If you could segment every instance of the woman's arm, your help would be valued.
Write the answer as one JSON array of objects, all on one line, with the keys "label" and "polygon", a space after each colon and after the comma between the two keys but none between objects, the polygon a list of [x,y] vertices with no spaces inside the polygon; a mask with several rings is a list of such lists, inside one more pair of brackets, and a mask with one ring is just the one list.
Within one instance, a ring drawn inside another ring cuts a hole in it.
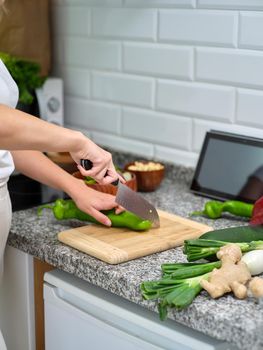
[{"label": "woman's arm", "polygon": [[93,164],[92,170],[86,171],[79,165],[79,169],[84,176],[90,176],[96,179],[99,183],[106,184],[113,182],[120,177],[115,170],[112,160],[111,154],[98,146],[80,132],[61,127],[44,121],[38,118],[12,108],[0,104],[0,149],[13,150],[33,150],[44,151],[69,152],[76,163],[80,165],[80,159],[89,159]]},{"label": "woman's arm", "polygon": [[[80,209],[88,213],[94,217],[100,222],[105,225],[110,226],[111,224],[110,220],[99,211],[110,209],[118,206],[115,201],[115,197],[110,195],[99,192],[91,189],[81,180],[74,177],[65,171],[40,152],[36,151],[12,151],[12,155],[15,163],[16,169],[25,175],[51,187],[64,191],[72,198]],[[117,210],[119,213],[121,210]]]},{"label": "woman's arm", "polygon": [[28,114],[1,104],[0,105],[0,149],[13,150],[30,150],[32,149],[42,151],[54,151],[61,152],[65,151],[74,152],[78,151],[78,149],[83,147],[85,137],[79,132],[64,128],[44,121]]}]

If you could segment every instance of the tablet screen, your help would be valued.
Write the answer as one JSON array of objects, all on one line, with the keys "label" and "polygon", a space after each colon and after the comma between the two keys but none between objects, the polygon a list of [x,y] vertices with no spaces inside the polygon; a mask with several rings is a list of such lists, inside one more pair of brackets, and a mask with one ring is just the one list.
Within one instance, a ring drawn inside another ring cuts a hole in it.
[{"label": "tablet screen", "polygon": [[263,139],[250,138],[240,135],[230,134],[212,131],[207,133],[200,155],[197,166],[191,186],[191,190],[196,193],[210,197],[224,200],[229,199],[236,199],[249,202],[253,202],[263,195]]}]

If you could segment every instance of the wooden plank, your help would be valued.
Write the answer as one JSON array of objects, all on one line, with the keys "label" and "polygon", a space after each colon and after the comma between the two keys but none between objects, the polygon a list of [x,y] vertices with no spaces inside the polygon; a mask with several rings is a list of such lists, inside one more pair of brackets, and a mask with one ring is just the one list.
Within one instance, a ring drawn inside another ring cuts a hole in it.
[{"label": "wooden plank", "polygon": [[131,260],[137,258],[169,249],[183,244],[183,240],[196,238],[205,232],[213,229],[206,225],[173,214],[158,210],[160,218],[160,228],[155,228],[145,232],[138,232],[132,231],[126,228],[110,228],[98,225],[89,225],[76,228],[58,233],[58,239],[62,242],[79,250],[104,261],[111,264],[115,264]]},{"label": "wooden plank", "polygon": [[34,258],[34,288],[35,310],[35,332],[36,346],[36,350],[45,350],[45,340],[44,319],[44,306],[43,291],[44,277],[44,273],[54,269],[54,267],[46,263]]}]

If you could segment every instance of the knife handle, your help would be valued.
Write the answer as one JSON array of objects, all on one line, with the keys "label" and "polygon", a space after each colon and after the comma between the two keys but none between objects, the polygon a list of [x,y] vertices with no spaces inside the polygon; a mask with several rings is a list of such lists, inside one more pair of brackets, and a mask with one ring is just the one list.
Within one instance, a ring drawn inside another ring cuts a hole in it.
[{"label": "knife handle", "polygon": [[[93,164],[90,160],[86,159],[81,159],[80,162],[81,166],[86,170],[90,170],[93,166]],[[111,183],[111,184],[115,186],[117,186],[119,182],[119,179],[116,180]],[[105,175],[105,176],[107,175],[107,171]]]}]

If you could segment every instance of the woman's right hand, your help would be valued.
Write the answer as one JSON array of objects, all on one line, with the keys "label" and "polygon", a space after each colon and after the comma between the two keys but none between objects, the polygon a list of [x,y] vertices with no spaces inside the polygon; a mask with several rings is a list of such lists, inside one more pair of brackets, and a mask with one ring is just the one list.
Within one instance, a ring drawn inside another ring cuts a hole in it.
[{"label": "woman's right hand", "polygon": [[[98,183],[103,184],[110,184],[118,179],[125,184],[125,181],[116,171],[113,163],[111,154],[104,150],[82,134],[82,138],[78,145],[78,149],[75,151],[70,153],[72,157],[78,165],[79,170],[83,176],[89,176],[95,179]],[[93,167],[89,170],[85,170],[80,164],[80,159],[86,159],[92,161]]]}]

